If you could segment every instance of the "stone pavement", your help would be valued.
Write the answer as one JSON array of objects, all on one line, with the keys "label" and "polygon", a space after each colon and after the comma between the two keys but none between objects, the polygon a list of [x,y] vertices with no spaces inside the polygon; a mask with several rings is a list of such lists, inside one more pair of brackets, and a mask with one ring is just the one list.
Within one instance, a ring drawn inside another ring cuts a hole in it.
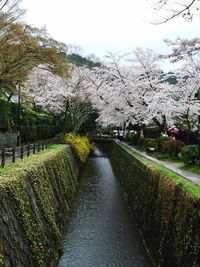
[{"label": "stone pavement", "polygon": [[200,175],[193,173],[189,171],[183,170],[179,168],[173,163],[160,160],[157,159],[150,156],[145,152],[144,151],[140,151],[127,144],[123,142],[121,144],[128,148],[134,152],[159,165],[163,166],[168,169],[171,170],[176,173],[180,175],[191,182],[200,186]]}]

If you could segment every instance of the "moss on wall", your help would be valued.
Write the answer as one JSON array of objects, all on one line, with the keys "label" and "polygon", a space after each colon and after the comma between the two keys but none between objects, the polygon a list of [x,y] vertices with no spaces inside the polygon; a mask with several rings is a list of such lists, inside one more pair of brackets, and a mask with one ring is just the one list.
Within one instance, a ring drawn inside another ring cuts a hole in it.
[{"label": "moss on wall", "polygon": [[111,155],[111,162],[115,173],[118,178],[126,201],[130,210],[131,214],[136,220],[138,227],[141,232],[148,251],[156,266],[192,266],[196,267],[200,265],[200,188],[184,180],[181,176],[177,175],[170,171],[152,164],[152,163],[129,151],[119,144],[114,143]]},{"label": "moss on wall", "polygon": [[0,227],[1,231],[0,238],[0,266],[30,266],[45,267],[54,266],[59,256],[62,249],[62,236],[64,227],[67,221],[71,203],[77,183],[78,169],[78,165],[75,161],[69,146],[56,146],[34,155],[4,169],[0,175],[0,210],[2,217],[0,220]]}]

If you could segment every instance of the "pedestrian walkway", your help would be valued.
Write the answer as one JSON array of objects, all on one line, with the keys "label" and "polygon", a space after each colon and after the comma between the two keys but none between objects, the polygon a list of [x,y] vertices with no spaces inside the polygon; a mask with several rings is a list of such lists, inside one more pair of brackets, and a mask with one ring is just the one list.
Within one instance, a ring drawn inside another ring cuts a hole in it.
[{"label": "pedestrian walkway", "polygon": [[145,152],[144,151],[140,151],[127,144],[123,142],[122,141],[123,146],[127,147],[128,148],[134,152],[147,159],[159,165],[163,166],[168,169],[171,170],[179,175],[192,182],[200,186],[200,175],[193,173],[189,171],[183,170],[179,168],[173,163],[160,160],[157,159],[150,156]]}]

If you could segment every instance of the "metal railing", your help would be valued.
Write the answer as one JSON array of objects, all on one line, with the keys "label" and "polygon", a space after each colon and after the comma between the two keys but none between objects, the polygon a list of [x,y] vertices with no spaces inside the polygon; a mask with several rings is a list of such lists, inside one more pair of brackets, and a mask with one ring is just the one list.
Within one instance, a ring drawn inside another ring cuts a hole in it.
[{"label": "metal railing", "polygon": [[38,152],[47,148],[49,145],[58,143],[58,139],[51,139],[43,141],[25,145],[18,146],[20,147],[4,148],[0,149],[0,167],[3,168],[8,164],[12,162],[14,163],[17,159],[22,159]]},{"label": "metal railing", "polygon": [[90,136],[89,138],[90,140],[95,142],[96,141],[111,141],[116,137],[105,135],[97,135],[95,136]]}]

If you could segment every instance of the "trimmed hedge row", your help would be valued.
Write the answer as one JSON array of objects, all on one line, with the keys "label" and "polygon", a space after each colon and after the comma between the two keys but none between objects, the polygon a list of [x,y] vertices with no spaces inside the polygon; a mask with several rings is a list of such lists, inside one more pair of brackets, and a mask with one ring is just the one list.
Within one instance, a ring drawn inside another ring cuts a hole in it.
[{"label": "trimmed hedge row", "polygon": [[21,136],[22,142],[31,142],[43,139],[47,139],[52,138],[57,134],[58,134],[60,130],[57,126],[51,125],[36,125],[34,126],[21,126]]},{"label": "trimmed hedge row", "polygon": [[55,145],[48,149],[21,161],[17,161],[14,165],[0,170],[0,210],[1,214],[0,227],[0,266],[36,266],[45,267],[54,266],[59,256],[62,249],[62,236],[68,217],[71,202],[76,188],[79,165],[75,162],[74,157],[69,146]]},{"label": "trimmed hedge row", "polygon": [[181,148],[185,146],[185,143],[181,141],[177,140],[166,140],[161,143],[161,151],[166,152],[173,156],[178,156],[178,152],[179,153],[181,152]]},{"label": "trimmed hedge row", "polygon": [[141,232],[149,254],[152,258],[156,266],[170,266],[195,267],[200,266],[200,188],[186,181],[180,176],[162,167],[156,166],[133,153],[129,150],[123,147],[123,145],[114,143],[111,155],[111,162],[115,173],[119,180],[126,201],[132,215],[136,220],[138,227]]}]

